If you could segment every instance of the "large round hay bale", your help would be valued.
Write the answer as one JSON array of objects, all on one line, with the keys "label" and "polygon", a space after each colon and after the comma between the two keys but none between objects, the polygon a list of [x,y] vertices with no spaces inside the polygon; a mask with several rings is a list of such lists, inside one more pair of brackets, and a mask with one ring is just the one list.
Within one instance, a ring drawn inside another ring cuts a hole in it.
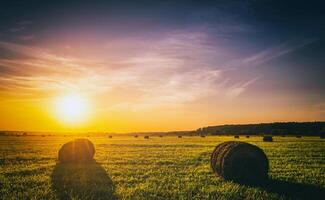
[{"label": "large round hay bale", "polygon": [[214,150],[211,156],[211,166],[216,175],[220,176],[226,180],[230,180],[243,183],[254,183],[262,181],[267,179],[268,175],[269,163],[267,158],[265,154],[261,149],[254,145],[243,142],[230,141],[219,144]]},{"label": "large round hay bale", "polygon": [[69,142],[63,145],[59,151],[58,156],[59,161],[64,163],[69,162],[88,162],[93,160],[93,157],[95,153],[95,149],[93,143],[87,139],[76,139],[74,140]]},{"label": "large round hay bale", "polygon": [[264,136],[263,139],[264,142],[272,142],[273,141],[273,137],[271,136]]}]

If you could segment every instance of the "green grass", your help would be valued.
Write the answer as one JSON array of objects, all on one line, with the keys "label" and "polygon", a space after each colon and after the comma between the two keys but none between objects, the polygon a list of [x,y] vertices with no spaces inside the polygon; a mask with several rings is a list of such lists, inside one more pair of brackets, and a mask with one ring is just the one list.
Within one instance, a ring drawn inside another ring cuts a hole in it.
[{"label": "green grass", "polygon": [[[19,137],[7,136],[0,138],[0,199],[297,199],[301,198],[312,199],[322,199],[320,195],[324,195],[325,187],[325,140],[311,137],[296,138],[292,137],[274,137],[274,142],[263,142],[261,137],[240,138],[209,136],[205,138],[197,137],[152,137],[148,139],[129,137],[114,137],[110,139],[102,137],[94,137],[88,138],[95,144],[96,150],[95,158],[96,162],[85,165],[61,164],[56,163],[57,153],[61,145],[74,138],[70,137]],[[270,160],[270,183],[260,186],[247,186],[225,181],[213,174],[209,166],[210,155],[216,145],[221,142],[230,140],[246,141],[258,146],[264,150]]]}]

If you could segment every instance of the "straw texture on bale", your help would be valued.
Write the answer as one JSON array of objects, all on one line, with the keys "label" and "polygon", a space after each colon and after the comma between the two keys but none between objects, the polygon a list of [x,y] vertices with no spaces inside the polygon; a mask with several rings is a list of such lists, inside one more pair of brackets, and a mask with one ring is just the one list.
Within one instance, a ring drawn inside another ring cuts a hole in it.
[{"label": "straw texture on bale", "polygon": [[265,154],[261,149],[254,145],[249,144],[244,142],[230,141],[219,144],[214,150],[211,156],[211,166],[214,172],[219,176],[227,180],[231,180],[236,182],[245,183],[255,183],[263,181],[267,179],[268,177],[269,162]]},{"label": "straw texture on bale", "polygon": [[273,137],[271,136],[264,136],[263,139],[264,142],[272,142],[273,141]]},{"label": "straw texture on bale", "polygon": [[69,142],[63,145],[59,151],[58,156],[59,161],[63,163],[72,162],[89,162],[93,160],[93,157],[95,153],[95,149],[93,143],[87,139],[76,139],[74,140]]}]

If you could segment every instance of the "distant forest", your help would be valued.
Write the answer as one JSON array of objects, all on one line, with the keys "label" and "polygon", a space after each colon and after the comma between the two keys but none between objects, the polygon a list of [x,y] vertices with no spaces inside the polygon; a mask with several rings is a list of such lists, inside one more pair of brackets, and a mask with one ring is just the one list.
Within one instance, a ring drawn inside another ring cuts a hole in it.
[{"label": "distant forest", "polygon": [[170,136],[181,135],[185,136],[206,135],[252,135],[290,135],[313,136],[321,136],[325,137],[325,122],[278,122],[274,123],[249,124],[235,125],[227,125],[211,126],[200,128],[196,130],[188,131],[181,131],[159,132],[133,132],[123,133],[101,132],[68,133],[52,132],[35,132],[13,131],[0,131],[0,136],[12,135],[17,136],[34,136],[38,135],[47,136],[63,135],[94,136],[105,136],[109,135],[128,136],[142,136],[146,135],[151,136]]},{"label": "distant forest", "polygon": [[266,123],[256,124],[234,125],[229,125],[211,126],[200,128],[196,130],[197,134],[202,135],[237,135],[235,134],[242,135],[263,135],[267,134],[274,135],[299,135],[314,136],[325,135],[325,122],[279,122],[275,123]]}]

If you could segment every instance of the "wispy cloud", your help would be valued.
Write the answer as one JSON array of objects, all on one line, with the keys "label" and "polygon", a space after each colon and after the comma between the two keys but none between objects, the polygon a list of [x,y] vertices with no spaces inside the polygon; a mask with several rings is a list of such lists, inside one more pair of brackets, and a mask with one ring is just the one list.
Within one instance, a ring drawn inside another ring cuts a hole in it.
[{"label": "wispy cloud", "polygon": [[318,40],[316,39],[304,39],[302,40],[293,40],[287,41],[279,45],[272,47],[268,48],[253,55],[248,57],[233,60],[228,63],[228,66],[239,67],[246,66],[250,66],[250,67],[264,64],[272,60],[280,57],[295,51],[299,49],[316,41]]},{"label": "wispy cloud", "polygon": [[237,97],[242,94],[245,90],[247,90],[248,87],[259,79],[259,77],[256,77],[250,80],[245,82],[237,83],[231,86],[228,90],[226,94],[228,97],[233,98]]},{"label": "wispy cloud", "polygon": [[32,40],[36,37],[33,35],[22,35],[17,37],[19,38],[18,39],[23,41],[27,41]]},{"label": "wispy cloud", "polygon": [[23,31],[31,25],[33,24],[33,21],[29,20],[24,20],[17,22],[15,26],[9,29],[10,32],[14,33],[21,32]]},{"label": "wispy cloud", "polygon": [[316,112],[324,113],[325,115],[325,103],[320,103],[312,105],[312,109],[318,111]]},{"label": "wispy cloud", "polygon": [[[173,31],[158,40],[131,38],[121,39],[118,46],[112,40],[98,50],[102,51],[113,52],[95,60],[96,50],[88,57],[61,56],[56,52],[46,49],[0,41],[0,48],[17,54],[16,58],[0,58],[0,76],[1,91],[15,91],[16,95],[27,94],[33,95],[38,94],[52,94],[64,91],[74,90],[108,97],[115,96],[115,102],[111,102],[111,108],[126,109],[145,109],[168,105],[180,105],[216,95],[235,98],[244,92],[257,78],[247,82],[240,80],[232,80],[231,84],[226,81],[232,78],[227,75],[227,69],[222,68],[221,62],[224,57],[225,53],[214,41],[210,41],[209,36],[202,32],[189,32]],[[121,48],[116,52],[116,47]],[[131,49],[135,49],[134,54]]]},{"label": "wispy cloud", "polygon": [[17,55],[13,58],[0,58],[0,82],[2,86],[2,90],[9,91],[14,91],[18,96],[21,94],[27,94],[34,95],[35,91],[43,92],[45,93],[50,92],[49,89],[56,91],[75,86],[79,80],[83,78],[87,70],[86,69],[85,63],[81,64],[82,61],[75,59],[58,56],[46,50],[39,48],[12,43],[4,42],[0,42],[0,49],[9,50]]}]

